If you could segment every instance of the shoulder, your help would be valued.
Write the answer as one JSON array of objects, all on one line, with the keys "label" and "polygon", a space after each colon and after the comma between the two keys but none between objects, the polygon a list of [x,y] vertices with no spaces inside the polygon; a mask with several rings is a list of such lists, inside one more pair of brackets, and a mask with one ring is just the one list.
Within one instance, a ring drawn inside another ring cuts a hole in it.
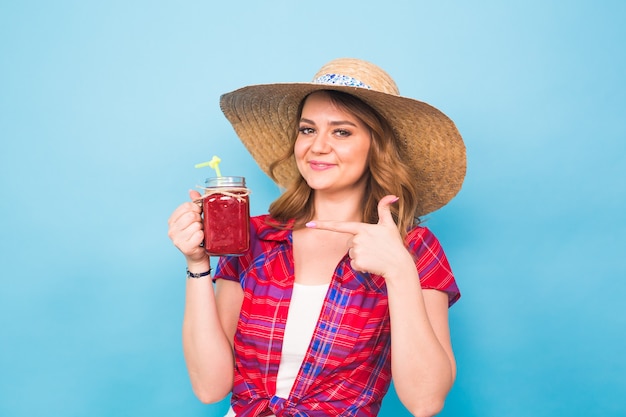
[{"label": "shoulder", "polygon": [[435,289],[443,291],[447,293],[449,298],[449,305],[451,305],[459,299],[460,293],[446,255],[439,241],[432,231],[426,227],[420,226],[414,226],[408,233],[406,239],[407,245],[415,259],[416,266],[420,276],[420,280],[423,289]]},{"label": "shoulder", "polygon": [[253,216],[250,217],[250,221],[252,225],[261,225],[266,223],[266,219],[270,218],[269,214],[263,214],[259,215]]},{"label": "shoulder", "polygon": [[415,225],[407,231],[406,242],[410,247],[414,247],[436,245],[440,246],[439,241],[432,231],[428,228],[424,226]]},{"label": "shoulder", "polygon": [[426,227],[422,226],[414,226],[407,232],[406,241],[407,246],[416,259],[423,261],[432,260],[447,262],[443,249],[439,241],[432,231]]},{"label": "shoulder", "polygon": [[251,238],[260,240],[281,241],[289,239],[290,233],[293,227],[293,221],[285,223],[280,222],[271,217],[269,214],[262,214],[250,218]]}]

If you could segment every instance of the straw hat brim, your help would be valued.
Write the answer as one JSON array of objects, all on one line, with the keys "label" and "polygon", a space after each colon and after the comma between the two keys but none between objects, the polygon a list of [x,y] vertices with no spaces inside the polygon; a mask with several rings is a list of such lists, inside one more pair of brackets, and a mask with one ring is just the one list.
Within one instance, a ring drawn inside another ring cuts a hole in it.
[{"label": "straw hat brim", "polygon": [[[279,83],[247,86],[220,96],[220,107],[244,145],[263,171],[269,175],[270,164],[287,152],[291,146],[290,135],[300,102],[310,93],[321,90],[336,90],[354,95],[369,105],[388,121],[400,143],[406,161],[414,170],[419,202],[415,213],[418,217],[436,210],[448,203],[461,189],[466,170],[466,154],[463,140],[453,121],[438,109],[426,103],[413,99],[359,87],[310,83]],[[275,172],[276,180],[280,186],[286,187],[299,175],[294,160],[280,166]]]}]

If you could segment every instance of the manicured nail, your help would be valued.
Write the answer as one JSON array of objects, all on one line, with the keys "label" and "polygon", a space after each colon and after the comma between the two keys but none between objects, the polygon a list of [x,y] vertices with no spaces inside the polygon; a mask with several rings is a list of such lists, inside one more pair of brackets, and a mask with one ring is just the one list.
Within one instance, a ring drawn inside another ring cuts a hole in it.
[{"label": "manicured nail", "polygon": [[310,221],[305,224],[305,226],[309,228],[313,228],[316,227],[316,223],[314,221]]},{"label": "manicured nail", "polygon": [[394,197],[396,198],[392,199],[390,203],[393,203],[397,202],[400,198],[401,197]]}]

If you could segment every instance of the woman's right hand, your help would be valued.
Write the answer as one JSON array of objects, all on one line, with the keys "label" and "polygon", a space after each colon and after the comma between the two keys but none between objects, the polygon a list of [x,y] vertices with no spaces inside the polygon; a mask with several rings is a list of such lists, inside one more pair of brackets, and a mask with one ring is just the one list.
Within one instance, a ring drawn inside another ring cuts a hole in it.
[{"label": "woman's right hand", "polygon": [[203,224],[201,214],[202,210],[200,206],[193,201],[201,199],[201,193],[192,190],[188,193],[192,201],[184,203],[174,210],[168,221],[168,235],[174,244],[183,254],[186,258],[188,263],[192,264],[204,262],[208,261],[208,256],[201,245],[204,238]]}]

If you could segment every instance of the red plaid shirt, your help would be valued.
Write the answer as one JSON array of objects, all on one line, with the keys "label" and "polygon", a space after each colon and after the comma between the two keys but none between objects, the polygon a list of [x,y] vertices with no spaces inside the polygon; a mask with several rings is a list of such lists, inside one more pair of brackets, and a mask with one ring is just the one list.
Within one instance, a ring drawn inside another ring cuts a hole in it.
[{"label": "red plaid shirt", "polygon": [[[292,236],[291,230],[278,229],[267,224],[268,215],[251,218],[251,248],[244,256],[220,258],[214,278],[240,281],[244,291],[244,299],[234,341],[235,351],[235,377],[231,401],[236,416],[262,416],[274,414],[278,417],[295,416],[376,416],[391,382],[390,355],[390,324],[386,286],[381,276],[353,271],[347,255],[341,260],[332,279],[317,325],[297,378],[288,399],[275,397],[277,373],[281,357],[282,343],[294,279]],[[407,243],[416,260],[422,288],[443,290],[448,293],[450,306],[461,296],[444,253],[437,239],[427,228],[415,226],[408,234]]]}]

